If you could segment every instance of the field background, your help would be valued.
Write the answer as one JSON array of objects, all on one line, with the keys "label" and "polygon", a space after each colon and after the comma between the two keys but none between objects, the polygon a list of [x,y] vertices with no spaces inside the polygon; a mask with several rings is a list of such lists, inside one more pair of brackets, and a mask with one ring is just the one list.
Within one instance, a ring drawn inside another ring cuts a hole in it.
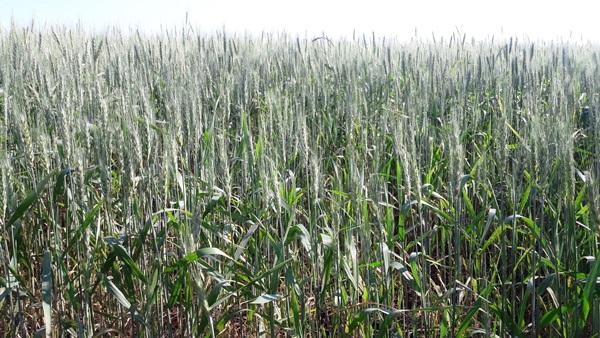
[{"label": "field background", "polygon": [[348,40],[302,39],[273,34],[251,37],[173,31],[154,36],[112,31],[101,35],[55,26],[41,31],[30,27],[0,30],[0,331],[5,337],[212,336],[358,336],[406,337],[519,336],[591,336],[600,330],[598,241],[600,218],[600,47],[586,43],[473,40],[460,36],[399,43],[367,35]]}]

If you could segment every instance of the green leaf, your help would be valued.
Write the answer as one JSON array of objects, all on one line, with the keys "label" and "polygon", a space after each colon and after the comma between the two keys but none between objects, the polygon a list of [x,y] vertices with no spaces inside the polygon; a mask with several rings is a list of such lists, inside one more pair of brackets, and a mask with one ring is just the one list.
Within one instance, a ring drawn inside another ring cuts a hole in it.
[{"label": "green leaf", "polygon": [[481,306],[483,299],[489,295],[492,290],[492,285],[490,285],[482,292],[481,296],[478,297],[477,300],[462,319],[457,332],[456,337],[463,337],[466,331],[470,326],[476,313],[478,312]]},{"label": "green leaf", "polygon": [[53,172],[45,177],[28,196],[18,205],[16,209],[11,216],[6,224],[7,229],[12,226],[15,222],[21,218],[38,199],[47,187],[52,178],[57,176],[58,172]]},{"label": "green leaf", "polygon": [[539,328],[542,329],[546,327],[556,321],[560,319],[561,314],[565,314],[569,312],[569,308],[567,306],[563,305],[559,308],[555,308],[545,313],[542,317],[540,321],[540,325]]},{"label": "green leaf", "polygon": [[113,294],[117,300],[122,306],[128,310],[134,320],[141,323],[144,323],[143,317],[140,314],[125,296],[121,290],[108,278],[105,276],[103,276],[103,280],[105,285],[109,292]]},{"label": "green leaf", "polygon": [[521,220],[526,224],[528,225],[530,230],[535,237],[539,238],[540,234],[540,230],[536,223],[530,218],[517,214],[515,214],[508,217],[504,220],[504,223],[509,224],[516,220]]},{"label": "green leaf", "polygon": [[280,300],[281,296],[276,294],[262,294],[262,295],[258,297],[251,302],[251,304],[263,305],[271,302]]},{"label": "green leaf", "polygon": [[286,237],[285,242],[286,245],[293,241],[299,236],[301,243],[307,252],[307,253],[311,253],[311,248],[310,235],[307,229],[302,224],[298,224],[288,228]]},{"label": "green leaf", "polygon": [[55,185],[53,191],[53,198],[56,200],[58,196],[64,193],[64,187],[66,179],[66,177],[70,175],[73,171],[74,170],[70,168],[66,168],[58,173],[57,176]]},{"label": "green leaf", "polygon": [[133,275],[139,279],[145,284],[147,283],[147,280],[143,273],[138,266],[127,252],[125,248],[122,245],[118,244],[113,246],[113,251],[116,257],[119,257],[128,268],[129,268]]},{"label": "green leaf", "polygon": [[495,218],[496,214],[496,209],[492,208],[490,208],[488,212],[488,214],[485,227],[481,236],[480,243],[480,247],[481,245],[485,239],[490,226],[492,222]]},{"label": "green leaf", "polygon": [[120,304],[128,310],[131,308],[131,304],[120,289],[108,278],[104,277],[104,282],[106,287],[115,297]]},{"label": "green leaf", "polygon": [[[418,292],[421,292],[420,284],[415,278],[412,273],[408,269],[405,265],[400,262],[396,261],[394,261],[390,263],[390,267],[394,269],[399,271],[401,273],[401,277],[405,280],[404,281],[408,282],[411,287]],[[411,269],[412,271],[412,266]]]},{"label": "green leaf", "polygon": [[216,207],[224,201],[224,194],[220,189],[216,188],[215,187],[215,191],[211,199],[206,206],[204,211],[202,215],[202,218],[204,218],[214,211]]},{"label": "green leaf", "polygon": [[450,324],[450,317],[449,313],[447,309],[444,309],[441,320],[440,327],[440,338],[444,338],[448,336],[450,332],[450,327],[449,322]]},{"label": "green leaf", "polygon": [[590,300],[592,295],[592,291],[596,288],[597,284],[597,278],[600,271],[600,260],[596,259],[594,263],[593,267],[591,271],[588,275],[582,296],[582,307],[583,323],[586,322],[590,312]]},{"label": "green leaf", "polygon": [[469,175],[464,175],[461,177],[460,184],[460,191],[462,192],[462,196],[468,211],[470,219],[473,221],[476,219],[476,213],[473,205],[470,199],[468,194],[467,185],[468,181],[472,179],[473,178]]},{"label": "green leaf", "polygon": [[79,227],[75,232],[71,238],[68,242],[69,243],[67,247],[63,252],[61,260],[65,258],[65,257],[72,249],[76,244],[80,243],[79,240],[82,235],[96,218],[99,212],[103,202],[99,202],[89,211],[87,212],[83,221]]},{"label": "green leaf", "polygon": [[429,203],[425,201],[420,201],[420,204],[424,206],[432,211],[441,218],[449,222],[454,222],[454,218],[444,211],[437,207],[436,207]]},{"label": "green leaf", "polygon": [[224,252],[218,248],[208,247],[209,248],[204,248],[196,250],[196,253],[200,256],[221,256],[226,258],[230,260],[234,259],[228,255]]},{"label": "green leaf", "polygon": [[485,242],[481,248],[477,251],[481,254],[485,252],[490,245],[491,245],[501,236],[503,232],[510,229],[510,228],[507,224],[503,224],[499,226],[498,226],[490,236]]},{"label": "green leaf", "polygon": [[175,283],[170,291],[170,296],[168,302],[168,307],[172,307],[173,305],[179,301],[181,290],[186,279],[187,273],[187,266],[184,266],[179,269],[178,273],[178,277]]},{"label": "green leaf", "polygon": [[530,194],[533,186],[533,180],[530,180],[525,190],[522,194],[520,199],[518,211],[522,214],[524,210],[529,199]]}]

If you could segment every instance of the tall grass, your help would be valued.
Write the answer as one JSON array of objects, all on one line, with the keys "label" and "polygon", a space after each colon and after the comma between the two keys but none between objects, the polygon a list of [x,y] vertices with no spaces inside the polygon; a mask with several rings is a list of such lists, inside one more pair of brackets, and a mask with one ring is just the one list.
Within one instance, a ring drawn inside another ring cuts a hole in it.
[{"label": "tall grass", "polygon": [[374,336],[393,337],[438,336],[590,336],[600,331],[598,238],[600,221],[600,135],[600,47],[562,42],[470,41],[458,36],[430,41],[400,42],[370,37],[333,41],[270,34],[254,37],[172,31],[153,36],[111,30],[101,34],[55,26],[44,29],[14,27],[0,31],[0,179],[0,330],[6,337],[179,336]]}]

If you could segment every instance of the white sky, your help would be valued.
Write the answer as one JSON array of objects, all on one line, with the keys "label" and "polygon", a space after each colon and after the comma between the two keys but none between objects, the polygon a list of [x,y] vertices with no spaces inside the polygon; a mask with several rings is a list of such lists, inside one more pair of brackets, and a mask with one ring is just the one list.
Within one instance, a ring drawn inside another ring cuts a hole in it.
[{"label": "white sky", "polygon": [[188,12],[190,24],[205,31],[225,30],[239,32],[285,31],[290,33],[310,36],[319,35],[323,32],[329,36],[351,36],[353,31],[406,38],[414,36],[416,28],[419,37],[430,38],[433,31],[437,36],[458,32],[477,37],[515,35],[519,37],[527,36],[532,39],[554,39],[560,37],[577,41],[586,40],[600,41],[600,0],[543,1],[533,0],[477,1],[473,0],[439,1],[430,0],[414,1],[369,0],[365,1],[345,0],[303,0],[254,0],[172,0],[168,1],[150,0],[53,0],[0,0],[0,25],[6,27],[13,17],[18,24],[28,24],[33,17],[38,24],[47,23],[74,24],[79,20],[86,26],[102,29],[108,25],[118,25],[124,28],[137,27],[147,31],[158,31],[163,27],[182,27]]}]

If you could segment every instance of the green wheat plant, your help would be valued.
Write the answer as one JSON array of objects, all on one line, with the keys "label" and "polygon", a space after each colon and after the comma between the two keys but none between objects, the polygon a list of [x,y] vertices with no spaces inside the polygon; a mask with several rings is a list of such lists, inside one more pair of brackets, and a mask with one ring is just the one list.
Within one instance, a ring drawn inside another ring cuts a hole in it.
[{"label": "green wheat plant", "polygon": [[0,31],[0,331],[4,337],[546,337],[598,336],[600,329],[599,285],[600,175],[600,47],[586,43],[508,40],[471,40],[455,35],[445,39],[400,41],[367,36],[335,40],[298,38],[285,34],[240,35],[173,30],[153,35],[111,29],[102,33],[58,26],[3,27]]}]

